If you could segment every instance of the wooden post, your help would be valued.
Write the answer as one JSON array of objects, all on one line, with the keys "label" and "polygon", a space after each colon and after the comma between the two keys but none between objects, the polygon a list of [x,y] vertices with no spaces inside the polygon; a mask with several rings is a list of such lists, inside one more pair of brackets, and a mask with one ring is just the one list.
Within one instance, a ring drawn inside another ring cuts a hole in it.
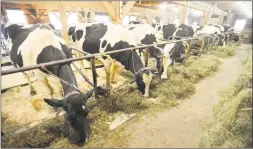
[{"label": "wooden post", "polygon": [[[123,16],[126,16],[129,12],[136,2],[137,1],[126,1],[128,2],[124,5],[123,10]],[[140,0],[139,2],[141,2]]]},{"label": "wooden post", "polygon": [[223,16],[219,15],[218,18],[218,24],[221,25]]},{"label": "wooden post", "polygon": [[[180,23],[184,23],[185,18],[186,14],[187,6],[181,6],[178,13],[179,13],[179,15]],[[187,2],[188,4],[188,1]]]},{"label": "wooden post", "polygon": [[208,22],[209,12],[204,11],[204,24],[205,26]]},{"label": "wooden post", "polygon": [[115,1],[114,9],[115,11],[115,23],[117,24],[121,24],[122,20],[121,22],[120,13],[120,1]]},{"label": "wooden post", "polygon": [[110,3],[107,1],[101,1],[101,2],[103,5],[105,9],[108,14],[112,19],[114,23],[121,24],[120,11],[120,1],[115,1],[111,3]]},{"label": "wooden post", "polygon": [[67,20],[65,12],[62,4],[59,4],[60,19],[61,21],[62,27],[62,31],[63,37],[67,45],[69,45],[68,37],[67,32]]}]

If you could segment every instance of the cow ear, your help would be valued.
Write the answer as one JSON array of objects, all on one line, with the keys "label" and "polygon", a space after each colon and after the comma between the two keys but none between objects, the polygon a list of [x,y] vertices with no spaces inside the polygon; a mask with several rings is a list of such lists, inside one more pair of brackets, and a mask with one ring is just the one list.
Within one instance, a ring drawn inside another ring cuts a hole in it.
[{"label": "cow ear", "polygon": [[63,98],[62,100],[50,99],[45,98],[44,101],[49,105],[53,107],[63,107],[65,102],[65,101]]},{"label": "cow ear", "polygon": [[86,99],[88,99],[93,95],[94,89],[91,89],[91,90],[87,92],[84,96],[84,99],[88,100]]}]

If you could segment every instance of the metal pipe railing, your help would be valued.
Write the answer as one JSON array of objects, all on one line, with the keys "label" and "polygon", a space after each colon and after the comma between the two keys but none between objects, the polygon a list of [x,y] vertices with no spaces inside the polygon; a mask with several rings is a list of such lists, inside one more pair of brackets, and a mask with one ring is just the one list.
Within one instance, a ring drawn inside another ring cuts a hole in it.
[{"label": "metal pipe railing", "polygon": [[71,58],[55,61],[38,64],[37,65],[21,67],[13,69],[1,71],[1,75],[3,76],[4,75],[11,74],[19,72],[27,71],[40,68],[42,67],[54,65],[61,64],[65,64],[70,62],[77,61],[90,58],[94,58],[100,56],[113,54],[127,51],[134,50],[141,48],[145,48],[154,46],[166,44],[179,42],[181,41],[185,41],[197,39],[210,36],[211,35],[206,35],[208,36],[205,36],[187,39],[175,40],[162,43],[158,43],[147,45],[140,46],[136,47],[127,48],[118,50],[101,53],[91,54],[84,56],[76,58]]}]

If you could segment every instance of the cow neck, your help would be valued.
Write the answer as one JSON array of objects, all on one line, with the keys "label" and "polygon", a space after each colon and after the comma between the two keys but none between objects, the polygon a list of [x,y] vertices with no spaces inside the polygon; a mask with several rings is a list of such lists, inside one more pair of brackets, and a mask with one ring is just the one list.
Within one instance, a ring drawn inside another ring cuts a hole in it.
[{"label": "cow neck", "polygon": [[140,69],[144,67],[144,65],[137,53],[136,51],[124,51],[126,52],[119,53],[113,56],[113,55],[111,55],[113,59],[114,58],[115,59],[123,65],[125,69],[130,71],[134,74],[140,70]]},{"label": "cow neck", "polygon": [[[73,84],[78,87],[76,79],[74,74],[70,66],[71,65],[65,64],[63,66],[62,64],[59,68],[59,70],[58,77],[66,81],[70,84]],[[63,87],[64,95],[65,96],[74,91],[76,90],[74,89],[70,86],[71,85],[66,84],[61,81],[62,87]]]},{"label": "cow neck", "polygon": [[129,70],[134,74],[136,74],[140,69],[144,67],[144,66],[141,60],[136,51],[131,51],[131,54],[129,62],[129,67],[130,65]]}]

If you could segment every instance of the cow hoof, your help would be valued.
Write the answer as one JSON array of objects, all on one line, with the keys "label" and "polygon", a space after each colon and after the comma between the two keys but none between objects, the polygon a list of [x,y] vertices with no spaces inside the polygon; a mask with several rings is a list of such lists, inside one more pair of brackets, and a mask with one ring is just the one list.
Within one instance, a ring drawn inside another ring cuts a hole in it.
[{"label": "cow hoof", "polygon": [[37,94],[38,93],[34,90],[32,91],[30,91],[30,95],[32,96]]},{"label": "cow hoof", "polygon": [[163,80],[168,79],[167,75],[163,75],[162,74],[161,79],[165,79]]},{"label": "cow hoof", "polygon": [[150,96],[146,94],[142,95],[146,98],[148,98]]}]

